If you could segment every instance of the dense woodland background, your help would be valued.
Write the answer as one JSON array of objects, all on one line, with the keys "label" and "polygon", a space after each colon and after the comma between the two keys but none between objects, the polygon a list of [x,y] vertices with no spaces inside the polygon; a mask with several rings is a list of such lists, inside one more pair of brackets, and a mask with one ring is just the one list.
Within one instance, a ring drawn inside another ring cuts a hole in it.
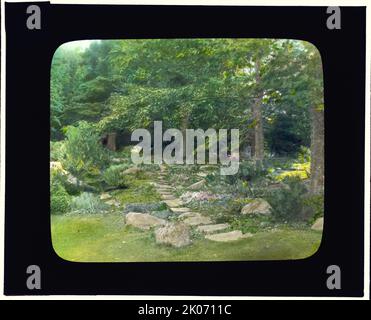
[{"label": "dense woodland background", "polygon": [[209,39],[177,40],[107,40],[94,42],[84,51],[59,48],[53,58],[51,78],[51,118],[52,140],[63,139],[63,128],[83,120],[96,124],[102,134],[113,132],[118,133],[118,143],[127,143],[131,131],[137,128],[151,128],[154,120],[163,120],[165,128],[222,128],[226,126],[240,129],[241,147],[251,146],[255,158],[262,159],[265,155],[288,156],[297,154],[301,147],[311,147],[315,157],[313,169],[323,167],[323,91],[321,58],[316,48],[308,42],[289,40],[255,39],[251,40],[235,39]]}]

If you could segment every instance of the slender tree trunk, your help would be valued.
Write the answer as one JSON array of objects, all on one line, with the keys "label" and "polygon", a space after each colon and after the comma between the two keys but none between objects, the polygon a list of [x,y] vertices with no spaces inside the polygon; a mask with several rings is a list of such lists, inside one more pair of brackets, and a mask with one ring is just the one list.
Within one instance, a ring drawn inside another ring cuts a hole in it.
[{"label": "slender tree trunk", "polygon": [[256,84],[259,90],[260,91],[255,99],[253,106],[254,128],[254,155],[255,161],[260,162],[264,159],[264,135],[263,130],[262,107],[262,102],[263,94],[261,89],[259,88],[261,80],[260,77],[260,61],[261,60],[257,59],[255,69],[256,74],[255,76]]},{"label": "slender tree trunk", "polygon": [[107,136],[107,147],[109,150],[116,151],[116,133],[109,133]]},{"label": "slender tree trunk", "polygon": [[189,114],[187,113],[185,113],[182,119],[181,126],[181,130],[183,137],[183,159],[187,158],[186,157],[186,129],[188,129],[189,121]]},{"label": "slender tree trunk", "polygon": [[319,110],[314,105],[311,109],[312,122],[311,145],[311,173],[310,194],[317,194],[323,192],[324,184],[324,110]]}]

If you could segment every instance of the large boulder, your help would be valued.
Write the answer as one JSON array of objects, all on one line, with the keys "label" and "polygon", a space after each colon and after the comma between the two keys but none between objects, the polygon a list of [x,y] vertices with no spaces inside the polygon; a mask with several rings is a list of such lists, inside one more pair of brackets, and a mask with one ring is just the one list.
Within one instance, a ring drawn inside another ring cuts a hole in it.
[{"label": "large boulder", "polygon": [[323,217],[316,219],[316,220],[312,226],[311,229],[314,230],[319,231],[323,231],[324,218]]},{"label": "large boulder", "polygon": [[244,206],[241,211],[241,214],[258,214],[269,215],[272,209],[269,203],[265,200],[260,198],[255,198],[257,199],[254,199],[249,203]]},{"label": "large boulder", "polygon": [[182,247],[191,244],[190,236],[189,232],[190,230],[188,226],[182,223],[169,223],[162,227],[155,230],[155,235],[156,243],[163,244],[167,244],[176,247]]},{"label": "large boulder", "polygon": [[129,212],[126,216],[126,223],[127,225],[131,225],[140,229],[144,230],[148,230],[153,227],[164,225],[167,223],[164,219],[158,218],[149,214],[142,213],[136,212]]}]

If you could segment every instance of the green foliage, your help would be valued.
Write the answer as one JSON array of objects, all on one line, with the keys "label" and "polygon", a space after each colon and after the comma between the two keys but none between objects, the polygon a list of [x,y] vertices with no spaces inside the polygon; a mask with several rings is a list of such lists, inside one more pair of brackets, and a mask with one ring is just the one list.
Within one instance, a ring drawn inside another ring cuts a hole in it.
[{"label": "green foliage", "polygon": [[130,176],[125,176],[125,182],[127,186],[127,189],[121,190],[112,191],[112,195],[123,204],[134,203],[149,203],[162,201],[159,195],[156,191],[156,188],[148,183],[148,181],[134,177]]},{"label": "green foliage", "polygon": [[245,216],[234,216],[232,220],[230,222],[232,228],[236,230],[240,230],[244,233],[253,233],[260,232],[273,226],[270,220],[270,217],[263,215],[247,215]]},{"label": "green foliage", "polygon": [[98,196],[97,196],[92,193],[84,192],[78,196],[73,198],[71,202],[71,210],[77,213],[86,214],[93,214],[100,213],[106,210],[110,207],[109,206],[101,201]]},{"label": "green foliage", "polygon": [[301,163],[310,163],[311,159],[311,154],[310,149],[304,146],[301,146],[298,155],[298,161]]},{"label": "green foliage", "polygon": [[57,161],[61,162],[64,160],[65,156],[66,149],[65,146],[65,142],[63,141],[50,141],[50,160],[53,161]]},{"label": "green foliage", "polygon": [[64,164],[63,162],[65,168],[74,175],[78,177],[82,177],[86,175],[99,175],[102,169],[103,169],[109,164],[109,155],[103,148],[102,144],[100,142],[100,138],[94,126],[82,120],[76,127],[72,126],[67,127],[66,134],[66,144],[65,146],[66,150]]},{"label": "green foliage", "polygon": [[312,195],[304,199],[304,205],[308,207],[309,208],[311,212],[310,211],[311,214],[309,218],[309,223],[311,224],[317,219],[324,216],[324,196],[323,194],[319,194],[317,195]]},{"label": "green foliage", "polygon": [[303,219],[304,209],[304,201],[307,190],[303,183],[296,177],[289,177],[284,180],[284,182],[287,186],[287,187],[272,191],[267,197],[267,201],[268,201],[272,208],[272,217],[278,221],[287,221],[291,222],[298,221]]},{"label": "green foliage", "polygon": [[51,172],[50,185],[50,204],[51,214],[62,214],[67,213],[70,209],[70,207],[71,197],[67,192],[58,176],[60,176],[56,173]]},{"label": "green foliage", "polygon": [[[279,156],[286,155],[284,156],[297,154],[303,144],[308,144],[309,131],[309,127],[308,125],[304,132],[300,131],[298,123],[303,123],[300,121],[298,121],[299,116],[290,115],[284,114],[279,114],[275,119],[270,125],[267,131],[266,137],[267,141],[270,151]],[[303,114],[301,114],[299,118],[303,118]]]},{"label": "green foliage", "polygon": [[268,172],[268,170],[263,163],[261,163],[253,161],[241,161],[243,162],[240,162],[238,173],[234,175],[225,176],[224,179],[230,184],[235,184],[239,181],[237,180],[245,181],[254,182],[266,176]]},{"label": "green foliage", "polygon": [[125,170],[130,166],[126,164],[121,164],[119,165],[112,165],[103,172],[103,176],[102,176],[104,181],[108,186],[117,187],[124,187],[125,185],[125,178],[123,174],[122,174],[124,170]]}]

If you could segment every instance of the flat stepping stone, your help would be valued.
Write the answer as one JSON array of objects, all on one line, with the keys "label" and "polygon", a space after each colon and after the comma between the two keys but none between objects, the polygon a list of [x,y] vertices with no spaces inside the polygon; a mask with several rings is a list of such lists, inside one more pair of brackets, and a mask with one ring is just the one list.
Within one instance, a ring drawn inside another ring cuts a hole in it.
[{"label": "flat stepping stone", "polygon": [[231,231],[229,232],[206,235],[205,238],[212,241],[223,242],[235,241],[238,240],[250,237],[252,237],[252,234],[250,233],[243,234],[240,230],[234,230],[236,231]]},{"label": "flat stepping stone", "polygon": [[161,189],[171,189],[172,187],[170,185],[164,184],[158,184],[157,187]]},{"label": "flat stepping stone", "polygon": [[171,195],[167,194],[161,194],[161,199],[164,200],[173,200],[177,199],[176,197],[170,194]]},{"label": "flat stepping stone", "polygon": [[201,217],[201,214],[197,212],[185,212],[187,213],[183,213],[178,216],[179,219],[183,219],[191,217]]},{"label": "flat stepping stone", "polygon": [[212,223],[212,221],[209,217],[203,216],[199,215],[201,216],[197,216],[189,217],[183,220],[184,223],[191,226],[203,225]]},{"label": "flat stepping stone", "polygon": [[224,230],[228,228],[229,228],[230,225],[227,223],[222,223],[224,224],[220,224],[202,225],[197,227],[197,231],[202,232],[208,234],[214,233],[218,231]]},{"label": "flat stepping stone", "polygon": [[171,208],[169,209],[175,213],[183,213],[190,212],[191,210],[191,209],[184,207],[173,207],[175,208]]},{"label": "flat stepping stone", "polygon": [[168,207],[172,208],[174,207],[178,207],[184,204],[183,203],[180,199],[175,199],[173,200],[166,200],[164,201]]},{"label": "flat stepping stone", "polygon": [[171,192],[167,191],[161,191],[161,193],[160,191],[161,195],[173,195]]},{"label": "flat stepping stone", "polygon": [[168,193],[172,190],[168,189],[157,189],[157,193],[158,192],[162,194],[164,193]]}]

